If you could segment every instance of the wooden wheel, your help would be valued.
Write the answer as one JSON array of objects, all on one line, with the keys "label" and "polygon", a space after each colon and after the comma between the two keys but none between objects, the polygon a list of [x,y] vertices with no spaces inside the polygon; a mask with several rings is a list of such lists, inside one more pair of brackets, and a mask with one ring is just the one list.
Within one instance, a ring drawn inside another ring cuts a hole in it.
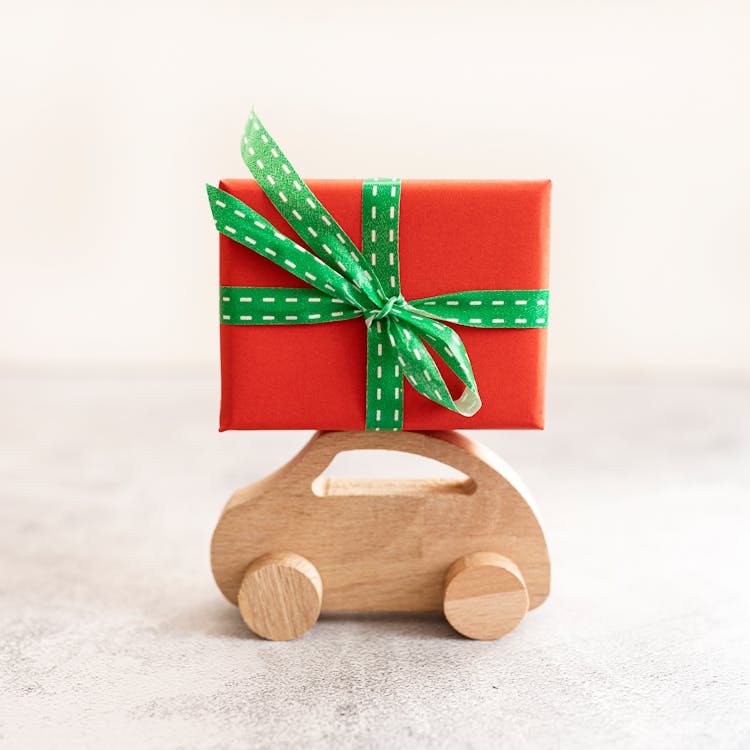
[{"label": "wooden wheel", "polygon": [[513,630],[522,620],[529,608],[529,597],[525,582],[517,566],[508,558],[493,552],[476,552],[458,559],[450,567],[445,580],[443,609],[448,622],[460,633],[472,639],[485,640],[497,639]]},{"label": "wooden wheel", "polygon": [[319,617],[322,601],[322,584],[320,576],[314,565],[304,557],[290,552],[269,553],[253,561],[245,573],[238,595],[239,609],[246,624],[257,635],[270,640],[284,641],[294,639],[302,635],[312,627]]}]

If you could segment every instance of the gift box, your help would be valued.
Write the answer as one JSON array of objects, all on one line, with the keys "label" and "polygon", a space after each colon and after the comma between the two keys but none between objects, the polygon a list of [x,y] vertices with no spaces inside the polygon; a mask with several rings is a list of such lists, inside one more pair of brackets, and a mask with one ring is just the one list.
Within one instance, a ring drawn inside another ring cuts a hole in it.
[{"label": "gift box", "polygon": [[[402,180],[397,238],[401,291],[405,301],[477,290],[547,290],[550,181],[470,181]],[[222,387],[220,429],[313,429],[356,430],[365,429],[368,368],[368,329],[361,317],[308,325],[221,325],[221,365]],[[543,313],[517,308],[508,314],[530,314],[541,327],[488,328],[453,325],[465,346],[483,405],[473,416],[463,416],[425,397],[403,379],[403,430],[543,428],[544,421],[546,350],[546,304]],[[306,282],[234,239],[226,230],[220,237],[220,283],[222,287],[305,288]],[[306,180],[307,187],[362,251],[363,183],[359,180]],[[284,219],[264,191],[269,187],[247,179],[223,179],[219,187],[259,214],[284,235],[305,247],[308,238]],[[436,358],[437,366],[452,394],[458,396],[464,387],[443,359]]]}]

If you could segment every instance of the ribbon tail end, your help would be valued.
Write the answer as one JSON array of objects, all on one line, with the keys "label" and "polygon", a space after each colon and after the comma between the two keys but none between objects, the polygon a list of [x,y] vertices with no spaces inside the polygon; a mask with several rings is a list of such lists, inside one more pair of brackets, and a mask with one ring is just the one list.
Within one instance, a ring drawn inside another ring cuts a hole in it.
[{"label": "ribbon tail end", "polygon": [[470,417],[477,413],[482,406],[482,402],[478,393],[467,387],[459,398],[454,402],[456,410],[463,416]]}]

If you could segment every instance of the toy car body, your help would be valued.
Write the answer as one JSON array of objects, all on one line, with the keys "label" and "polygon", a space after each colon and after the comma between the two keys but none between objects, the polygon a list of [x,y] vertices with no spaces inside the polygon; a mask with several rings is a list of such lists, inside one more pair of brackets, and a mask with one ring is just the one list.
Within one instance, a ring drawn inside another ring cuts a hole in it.
[{"label": "toy car body", "polygon": [[[280,640],[296,637],[313,625],[320,611],[442,611],[457,630],[472,638],[496,638],[515,627],[528,610],[539,606],[549,594],[550,568],[545,539],[529,496],[496,455],[457,432],[318,432],[293,460],[266,478],[235,493],[223,511],[212,540],[212,568],[219,588],[230,601],[239,605],[247,626],[263,637]],[[466,475],[466,479],[374,480],[322,478],[321,474],[339,452],[359,449],[397,450],[425,456],[449,465]]]}]

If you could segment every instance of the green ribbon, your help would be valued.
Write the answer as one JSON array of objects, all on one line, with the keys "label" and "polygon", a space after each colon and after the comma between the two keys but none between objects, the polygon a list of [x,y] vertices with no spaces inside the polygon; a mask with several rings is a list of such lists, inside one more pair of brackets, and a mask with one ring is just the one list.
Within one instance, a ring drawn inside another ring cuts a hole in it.
[{"label": "green ribbon", "polygon": [[[366,180],[362,187],[362,248],[361,252],[308,188],[253,111],[246,127],[242,145],[243,160],[269,199],[308,247],[302,246],[279,231],[262,216],[231,195],[208,184],[208,196],[218,231],[271,261],[310,286],[301,288],[221,287],[221,323],[227,325],[291,325],[324,323],[363,317],[367,328],[367,375],[366,430],[400,430],[403,424],[403,378],[407,379],[420,394],[446,408],[470,417],[482,406],[468,355],[458,334],[444,322],[486,328],[539,328],[548,326],[548,290],[477,290],[406,301],[400,291],[398,243],[400,180]],[[454,400],[425,341],[465,385],[462,395]]]}]

